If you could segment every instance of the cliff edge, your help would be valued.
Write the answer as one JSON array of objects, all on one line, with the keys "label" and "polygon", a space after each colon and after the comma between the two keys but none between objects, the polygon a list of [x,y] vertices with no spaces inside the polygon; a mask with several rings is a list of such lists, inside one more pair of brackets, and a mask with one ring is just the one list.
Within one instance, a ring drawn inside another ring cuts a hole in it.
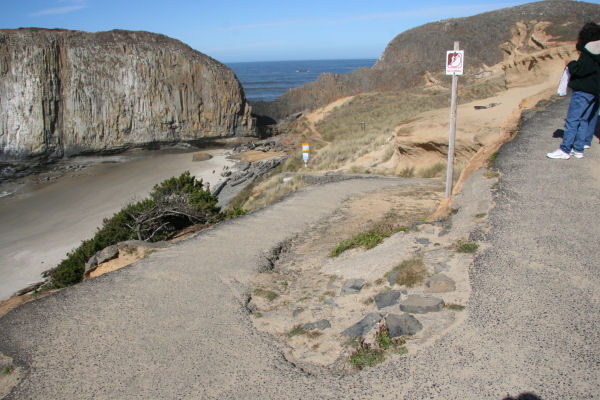
[{"label": "cliff edge", "polygon": [[382,55],[372,68],[362,68],[347,74],[323,74],[315,81],[288,91],[275,101],[252,103],[253,112],[279,120],[296,113],[308,110],[312,111],[343,97],[369,92],[393,92],[421,86],[448,86],[450,79],[445,75],[444,60],[445,51],[453,49],[453,41],[460,41],[460,47],[465,50],[465,74],[461,80],[468,81],[487,77],[497,72],[493,66],[534,68],[539,60],[531,54],[551,49],[576,40],[579,31],[585,22],[600,20],[600,5],[566,0],[547,0],[480,14],[471,17],[450,19],[429,23],[403,32],[390,41]]},{"label": "cliff edge", "polygon": [[116,30],[96,33],[30,28],[32,29],[0,30],[0,161],[15,160],[34,157],[53,158],[87,153],[112,152],[136,146],[168,142],[191,141],[209,137],[220,137],[254,135],[255,130],[244,92],[234,73],[224,65],[176,40],[154,33]]}]

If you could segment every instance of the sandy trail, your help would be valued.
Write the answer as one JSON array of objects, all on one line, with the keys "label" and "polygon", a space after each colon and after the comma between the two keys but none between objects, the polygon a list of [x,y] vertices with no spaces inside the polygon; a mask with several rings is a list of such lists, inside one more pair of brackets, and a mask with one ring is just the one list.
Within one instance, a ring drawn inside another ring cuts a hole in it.
[{"label": "sandy trail", "polygon": [[130,201],[145,197],[154,185],[169,177],[178,175],[186,170],[214,186],[219,179],[222,167],[233,163],[225,158],[225,150],[211,150],[212,159],[193,163],[191,153],[166,154],[155,152],[126,162],[102,163],[65,175],[51,183],[40,185],[12,197],[0,197],[0,277],[0,300],[8,298],[16,291],[30,284],[41,280],[40,274],[55,265],[82,240],[91,236],[105,217],[109,217]]}]

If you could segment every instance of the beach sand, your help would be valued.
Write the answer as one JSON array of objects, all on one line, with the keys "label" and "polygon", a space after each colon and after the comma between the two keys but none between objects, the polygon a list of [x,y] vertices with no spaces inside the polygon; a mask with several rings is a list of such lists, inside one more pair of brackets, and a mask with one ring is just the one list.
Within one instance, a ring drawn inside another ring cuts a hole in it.
[{"label": "beach sand", "polygon": [[0,300],[8,298],[18,290],[42,279],[40,273],[52,268],[83,240],[91,237],[102,222],[103,218],[111,216],[127,203],[145,198],[154,185],[172,176],[177,176],[186,170],[214,187],[221,178],[220,173],[225,165],[234,165],[225,155],[225,150],[207,150],[212,156],[210,160],[196,162],[192,161],[192,153],[154,151],[135,151],[122,155],[100,158],[82,158],[71,161],[80,165],[92,162],[88,167],[68,172],[54,180],[39,184],[36,177],[30,177],[18,185],[3,185],[11,188],[0,191],[19,189],[15,194],[0,198],[0,277]]}]

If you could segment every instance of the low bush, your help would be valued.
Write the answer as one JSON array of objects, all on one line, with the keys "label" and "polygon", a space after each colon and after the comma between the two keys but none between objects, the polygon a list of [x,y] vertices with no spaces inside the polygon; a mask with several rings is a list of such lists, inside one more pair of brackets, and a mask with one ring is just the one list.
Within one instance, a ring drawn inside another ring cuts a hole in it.
[{"label": "low bush", "polygon": [[173,233],[188,226],[195,224],[209,224],[219,220],[243,214],[243,210],[237,209],[225,214],[221,213],[217,203],[217,197],[211,194],[209,190],[204,188],[202,180],[198,180],[187,171],[180,176],[170,178],[155,186],[150,194],[149,198],[129,204],[111,217],[104,219],[103,224],[91,239],[84,240],[79,247],[69,253],[51,273],[51,280],[52,286],[59,288],[75,284],[83,279],[85,264],[95,253],[109,246],[125,240],[135,239],[153,242],[166,239]]}]

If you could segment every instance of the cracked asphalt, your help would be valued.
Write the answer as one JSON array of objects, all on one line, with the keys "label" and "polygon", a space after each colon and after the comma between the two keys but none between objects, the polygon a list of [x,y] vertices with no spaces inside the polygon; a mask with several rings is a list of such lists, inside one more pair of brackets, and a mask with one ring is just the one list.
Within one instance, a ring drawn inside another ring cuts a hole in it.
[{"label": "cracked asphalt", "polygon": [[[472,290],[464,320],[428,347],[350,376],[309,375],[285,360],[279,339],[255,331],[243,304],[246,283],[255,272],[259,253],[332,213],[347,196],[403,183],[401,179],[366,179],[342,181],[306,188],[270,207],[216,227],[128,267],[24,305],[0,318],[0,352],[12,357],[24,373],[19,385],[7,396],[11,399],[206,399],[315,399],[319,398],[498,399],[530,392],[542,399],[600,399],[600,307],[598,241],[600,230],[600,146],[597,141],[581,160],[549,160],[544,155],[558,147],[560,140],[552,134],[563,126],[569,99],[560,100],[528,116],[515,140],[503,146],[494,165],[501,174],[489,216],[490,229],[483,237],[484,243],[469,271]],[[459,202],[464,210],[481,201],[490,186],[480,172],[468,180]]]}]

